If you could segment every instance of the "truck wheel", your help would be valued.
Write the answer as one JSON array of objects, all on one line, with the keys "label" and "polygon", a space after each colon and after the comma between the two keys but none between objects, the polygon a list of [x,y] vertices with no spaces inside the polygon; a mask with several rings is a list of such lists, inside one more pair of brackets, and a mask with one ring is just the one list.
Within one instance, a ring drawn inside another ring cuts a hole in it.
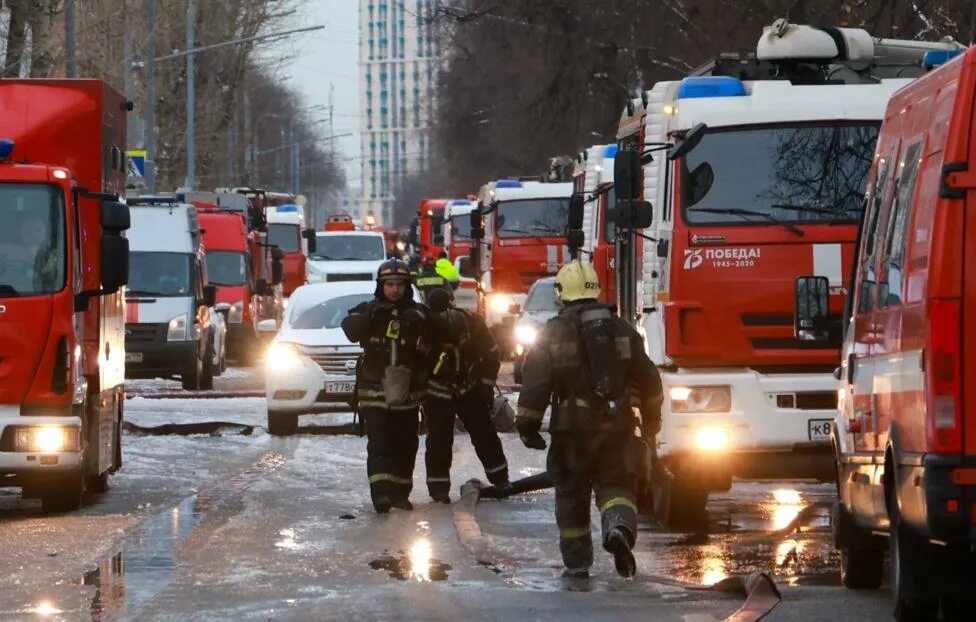
[{"label": "truck wheel", "polygon": [[859,528],[853,518],[840,501],[836,501],[833,509],[834,544],[840,552],[840,567],[842,584],[849,589],[877,590],[882,582],[884,571],[884,542],[879,538]]},{"label": "truck wheel", "polygon": [[203,371],[204,363],[199,356],[195,356],[193,365],[182,373],[181,378],[181,382],[183,390],[200,390],[204,369]]},{"label": "truck wheel", "polygon": [[199,386],[201,390],[212,390],[214,386],[214,363],[213,344],[210,344],[207,349],[202,365],[203,367]]},{"label": "truck wheel", "polygon": [[706,507],[709,492],[705,488],[693,481],[676,475],[672,483],[668,521],[669,527],[676,530],[686,530],[698,532],[707,530],[708,524],[708,516]]},{"label": "truck wheel", "polygon": [[892,595],[895,605],[895,619],[899,622],[923,622],[936,619],[938,615],[939,601],[937,596],[932,596],[932,590],[926,589],[923,578],[931,574],[934,570],[927,561],[926,549],[929,544],[912,532],[910,528],[902,523],[896,497],[889,502],[891,518],[889,545],[890,568],[889,579]]},{"label": "truck wheel", "polygon": [[274,436],[285,436],[293,434],[298,430],[298,415],[293,413],[272,411],[270,409],[267,414],[268,426],[268,433]]},{"label": "truck wheel", "polygon": [[40,484],[42,508],[45,513],[62,513],[76,511],[81,507],[85,486],[85,479],[80,471],[78,472],[52,477],[50,481]]}]

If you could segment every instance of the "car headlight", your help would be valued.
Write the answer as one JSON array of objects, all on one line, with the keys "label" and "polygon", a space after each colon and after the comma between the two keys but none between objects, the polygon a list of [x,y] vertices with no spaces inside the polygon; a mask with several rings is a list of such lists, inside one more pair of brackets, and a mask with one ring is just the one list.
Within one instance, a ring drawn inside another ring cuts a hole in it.
[{"label": "car headlight", "polygon": [[671,409],[672,413],[697,413],[701,412],[712,413],[730,412],[731,408],[731,387],[727,385],[691,387],[681,386],[670,386]]},{"label": "car headlight", "polygon": [[227,321],[231,323],[239,323],[243,322],[244,308],[245,301],[241,300],[234,303],[229,307],[227,315]]},{"label": "car headlight", "polygon": [[728,429],[723,427],[703,427],[695,429],[694,442],[696,448],[705,451],[718,451],[727,449],[730,445],[730,434]]},{"label": "car headlight", "polygon": [[293,345],[279,342],[276,342],[271,344],[266,353],[265,358],[265,364],[268,369],[274,371],[285,371],[294,369],[302,364],[301,356]]},{"label": "car headlight", "polygon": [[538,334],[538,330],[533,326],[526,324],[520,324],[515,327],[515,338],[517,343],[526,346],[533,344]]},{"label": "car headlight", "polygon": [[488,303],[491,310],[497,313],[508,313],[514,303],[513,298],[507,294],[502,294],[492,294],[489,296]]},{"label": "car headlight", "polygon": [[17,427],[15,435],[13,450],[23,452],[55,453],[66,451],[76,451],[80,450],[79,439],[79,429],[72,427],[68,428],[59,426],[33,426],[29,427]]},{"label": "car headlight", "polygon": [[184,313],[169,320],[167,338],[168,341],[182,341],[187,339],[187,314]]}]

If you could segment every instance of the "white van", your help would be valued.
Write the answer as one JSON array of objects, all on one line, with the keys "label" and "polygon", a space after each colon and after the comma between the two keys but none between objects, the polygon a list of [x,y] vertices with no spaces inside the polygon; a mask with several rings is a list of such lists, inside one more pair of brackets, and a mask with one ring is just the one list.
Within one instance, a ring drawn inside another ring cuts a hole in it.
[{"label": "white van", "polygon": [[126,378],[180,377],[184,390],[212,389],[216,370],[214,365],[215,329],[212,318],[216,287],[208,285],[202,235],[196,208],[170,197],[138,197],[128,199],[132,224],[127,233],[130,251],[129,283],[126,293]]},{"label": "white van", "polygon": [[379,267],[386,259],[386,247],[383,233],[375,231],[360,231],[333,231],[317,232],[316,237],[315,251],[309,254],[307,266],[307,283],[375,280]]}]

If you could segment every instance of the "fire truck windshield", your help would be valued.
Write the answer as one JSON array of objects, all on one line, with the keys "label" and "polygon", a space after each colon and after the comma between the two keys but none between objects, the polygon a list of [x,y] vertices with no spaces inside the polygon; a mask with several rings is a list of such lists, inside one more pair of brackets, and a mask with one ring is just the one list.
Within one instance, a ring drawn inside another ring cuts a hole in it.
[{"label": "fire truck windshield", "polygon": [[496,221],[498,234],[500,238],[540,237],[555,237],[562,236],[568,221],[569,197],[564,198],[546,198],[505,201],[498,204]]},{"label": "fire truck windshield", "polygon": [[783,125],[709,131],[698,146],[682,160],[681,182],[684,219],[689,224],[797,223],[858,222],[863,208],[864,189],[877,140],[879,124],[874,122]]},{"label": "fire truck windshield", "polygon": [[248,264],[246,254],[235,251],[206,251],[206,263],[209,283],[218,286],[241,286],[247,284],[248,270]]},{"label": "fire truck windshield", "polygon": [[362,235],[351,234],[347,235],[317,235],[317,251],[309,257],[315,260],[340,261],[369,261],[382,260],[386,258],[385,242],[383,237],[378,235]]},{"label": "fire truck windshield", "polygon": [[25,184],[5,183],[0,185],[0,220],[4,225],[0,230],[0,298],[7,297],[49,294],[60,291],[65,285],[66,248],[63,194],[56,186],[44,184]]},{"label": "fire truck windshield", "polygon": [[300,248],[300,233],[298,225],[290,224],[272,223],[267,225],[267,243],[276,245],[284,252],[289,253],[298,252]]},{"label": "fire truck windshield", "polygon": [[135,296],[179,297],[189,296],[193,290],[191,282],[191,255],[183,253],[157,252],[130,252],[128,294]]}]

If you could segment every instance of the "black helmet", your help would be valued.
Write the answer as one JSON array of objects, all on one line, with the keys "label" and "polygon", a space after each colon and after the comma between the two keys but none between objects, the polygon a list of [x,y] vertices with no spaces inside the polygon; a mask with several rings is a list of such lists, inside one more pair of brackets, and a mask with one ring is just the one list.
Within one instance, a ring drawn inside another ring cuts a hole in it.
[{"label": "black helmet", "polygon": [[377,277],[377,282],[381,283],[388,280],[398,279],[411,280],[411,272],[407,264],[399,259],[394,258],[388,260],[380,265]]}]

